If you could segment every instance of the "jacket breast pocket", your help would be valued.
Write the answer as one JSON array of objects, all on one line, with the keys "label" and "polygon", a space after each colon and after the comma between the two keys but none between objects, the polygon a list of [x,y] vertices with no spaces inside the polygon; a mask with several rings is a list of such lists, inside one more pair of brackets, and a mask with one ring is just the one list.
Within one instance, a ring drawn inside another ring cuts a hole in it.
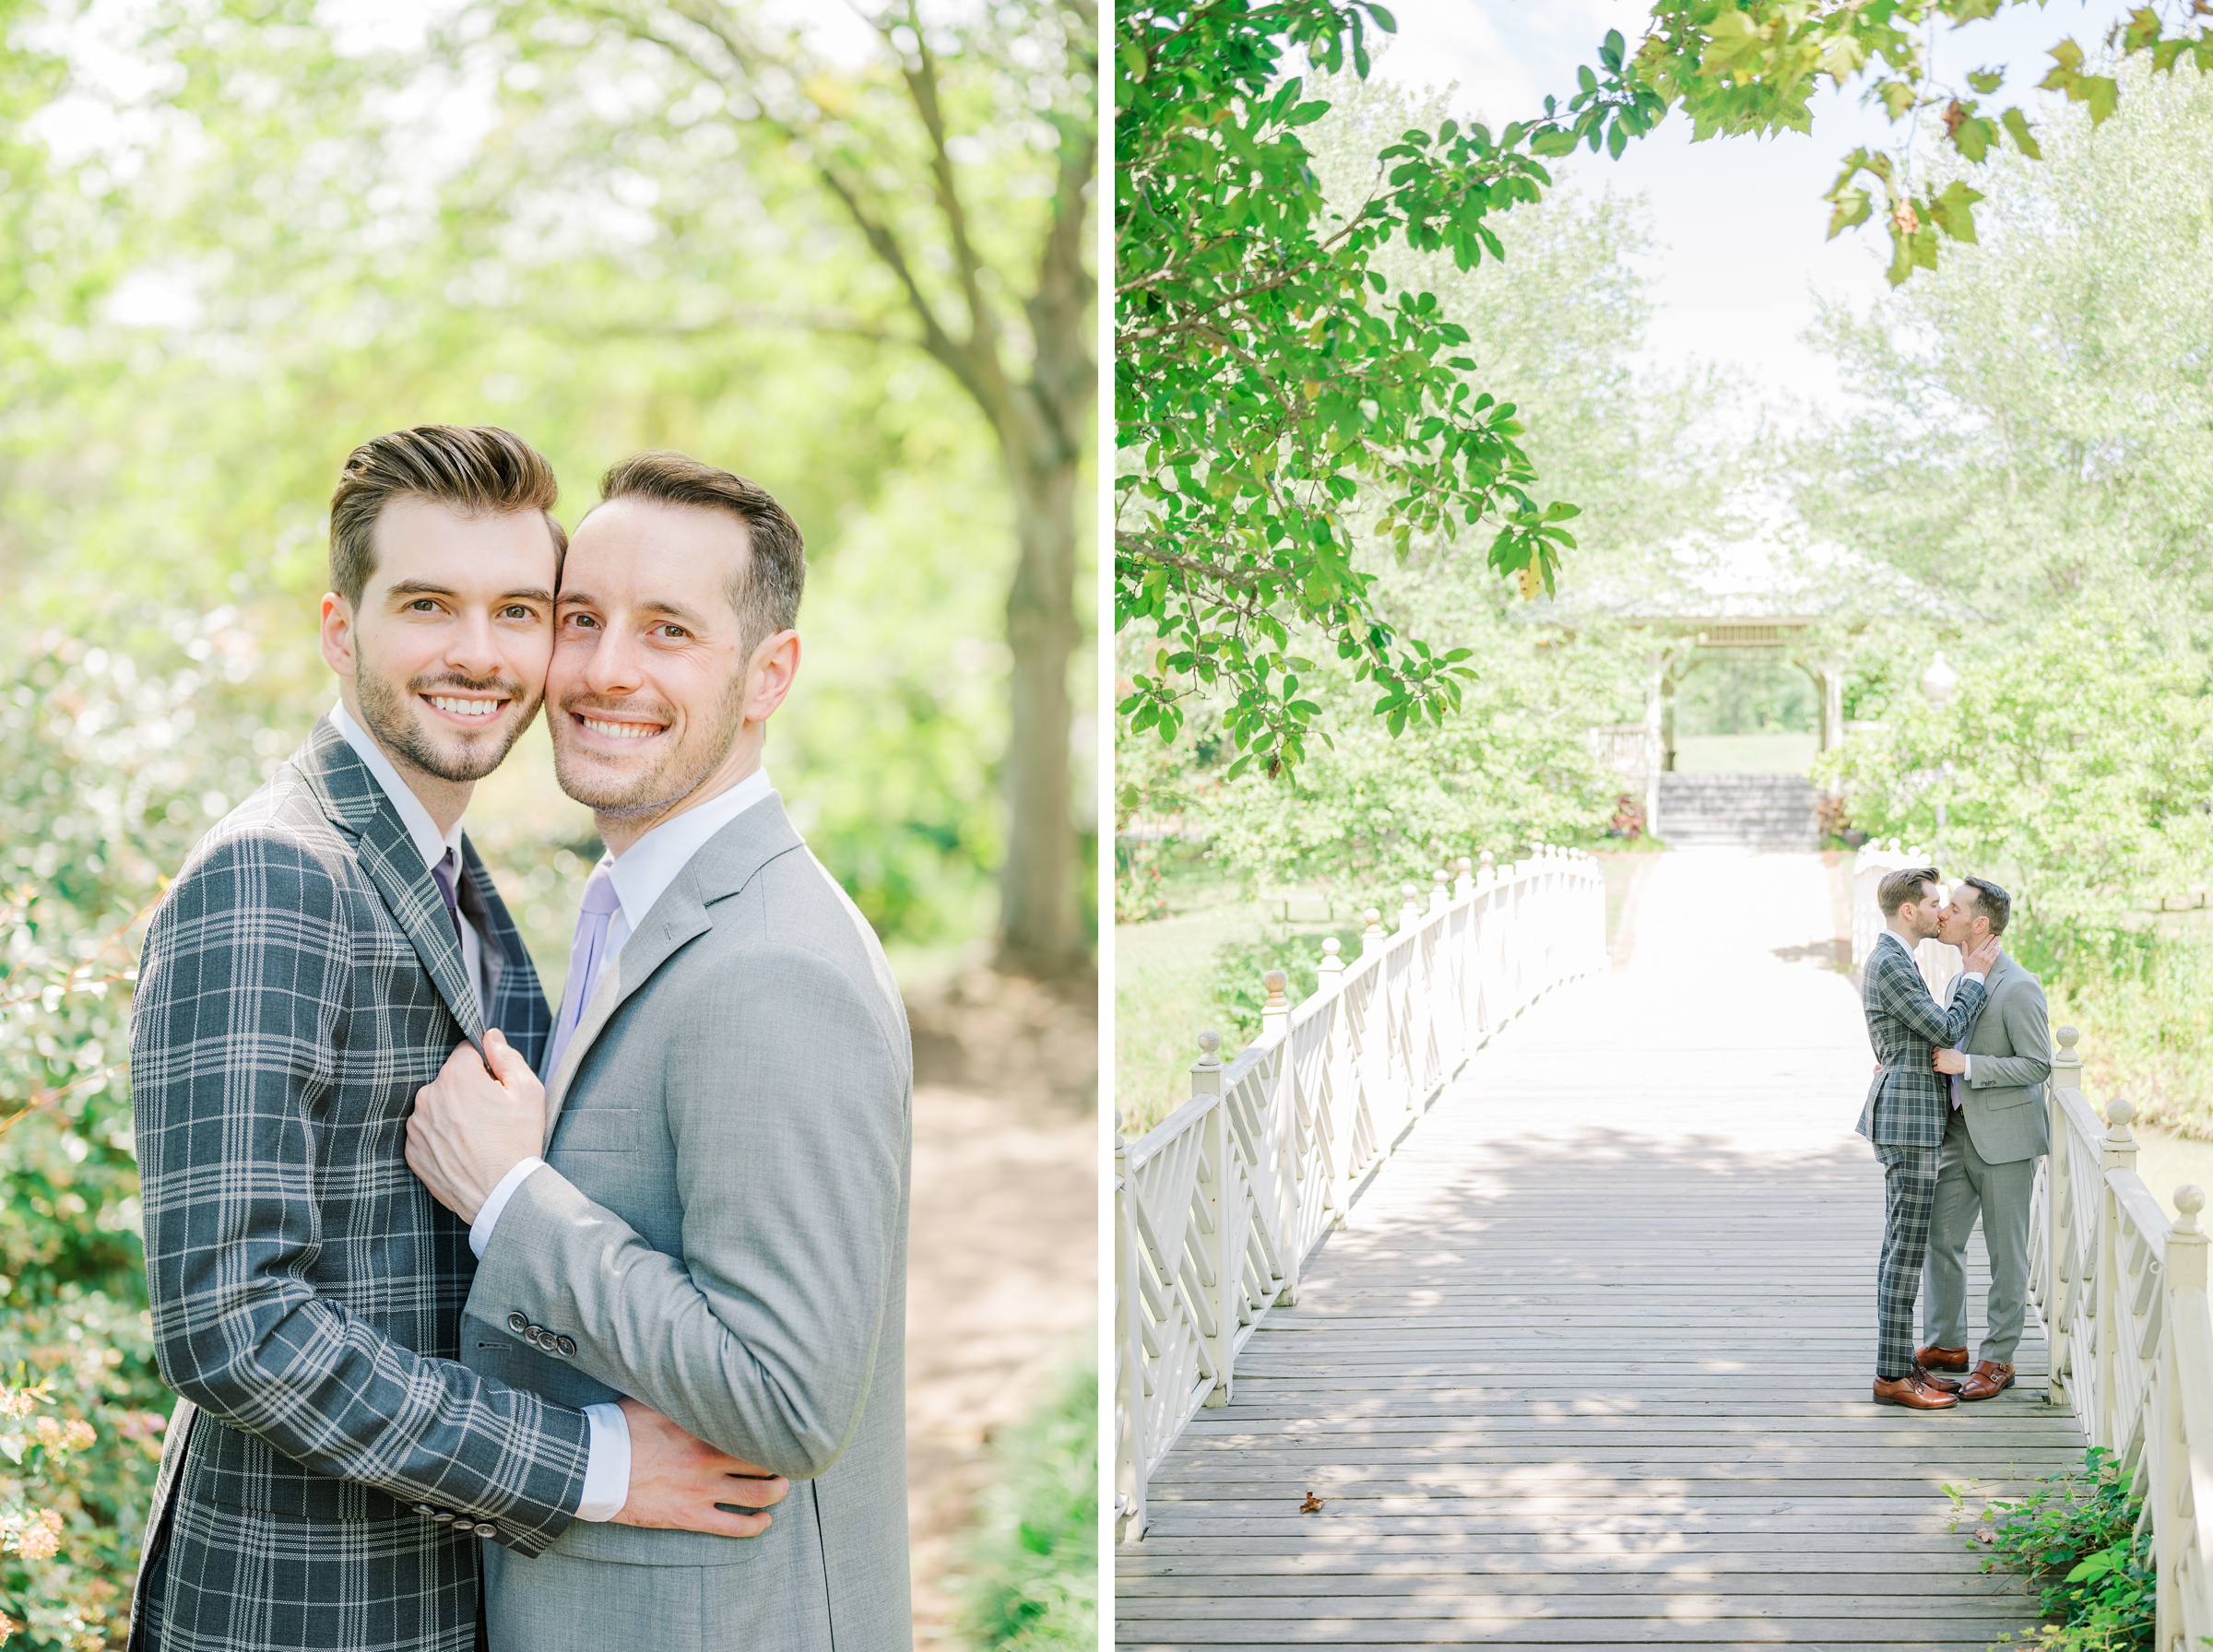
[{"label": "jacket breast pocket", "polygon": [[650,1144],[649,1131],[657,1133],[662,1128],[659,1119],[638,1109],[598,1106],[565,1112],[557,1123],[550,1148],[557,1152],[636,1153]]}]

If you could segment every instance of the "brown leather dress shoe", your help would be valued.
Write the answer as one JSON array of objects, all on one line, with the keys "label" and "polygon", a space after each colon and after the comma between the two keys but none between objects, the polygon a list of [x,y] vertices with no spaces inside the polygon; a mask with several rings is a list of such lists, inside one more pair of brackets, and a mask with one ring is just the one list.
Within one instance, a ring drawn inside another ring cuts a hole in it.
[{"label": "brown leather dress shoe", "polygon": [[1956,1395],[1961,1391],[1962,1386],[1960,1382],[1950,1377],[1937,1375],[1917,1364],[1913,1373],[1914,1378],[1924,1386],[1940,1393]]},{"label": "brown leather dress shoe", "polygon": [[1959,1389],[1959,1399],[1965,1401],[1977,1401],[1993,1398],[2016,1384],[2015,1368],[2012,1364],[1984,1359]]},{"label": "brown leather dress shoe", "polygon": [[1958,1397],[1926,1387],[1911,1375],[1903,1377],[1889,1379],[1876,1377],[1873,1386],[1873,1398],[1876,1402],[1920,1410],[1952,1409],[1959,1403]]},{"label": "brown leather dress shoe", "polygon": [[1919,1350],[1915,1356],[1915,1363],[1925,1370],[1967,1372],[1970,1367],[1967,1347],[1949,1349],[1932,1344]]}]

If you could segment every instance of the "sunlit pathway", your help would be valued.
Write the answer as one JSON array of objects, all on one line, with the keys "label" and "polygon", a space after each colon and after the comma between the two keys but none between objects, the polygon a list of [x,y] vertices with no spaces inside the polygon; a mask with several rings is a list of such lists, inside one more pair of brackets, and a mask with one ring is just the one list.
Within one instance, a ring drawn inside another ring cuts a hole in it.
[{"label": "sunlit pathway", "polygon": [[[1881,1221],[1881,1174],[1852,1127],[1871,1063],[1852,983],[1831,968],[1829,887],[1817,857],[1710,850],[1664,856],[1639,901],[1629,967],[1549,997],[1477,1055],[1309,1266],[1296,1307],[1273,1312],[1241,1358],[1232,1403],[1200,1414],[1151,1483],[1151,1534],[1117,1552],[1118,1640],[1131,1647],[1693,1645],[1980,1648],[2035,1618],[2027,1591],[1981,1571],[1942,1488],[1970,1485],[1970,1510],[2000,1489],[2079,1461],[2082,1440],[2069,1412],[2044,1406],[2045,1346],[2035,1326],[2020,1352],[2021,1386],[1994,1400],[1928,1417],[1871,1403],[1873,1277]],[[1980,1330],[1980,1239],[1970,1331]]]}]

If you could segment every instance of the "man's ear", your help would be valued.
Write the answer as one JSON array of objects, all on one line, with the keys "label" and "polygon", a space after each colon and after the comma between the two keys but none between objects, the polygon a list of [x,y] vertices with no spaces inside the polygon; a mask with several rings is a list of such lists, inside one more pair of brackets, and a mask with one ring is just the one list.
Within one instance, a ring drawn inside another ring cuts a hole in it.
[{"label": "man's ear", "polygon": [[342,678],[355,677],[358,669],[352,605],[339,594],[326,592],[322,598],[320,612],[320,642],[323,656],[333,671]]},{"label": "man's ear", "polygon": [[800,643],[797,631],[787,630],[773,634],[755,647],[748,665],[748,693],[742,715],[747,724],[763,724],[778,709],[792,687],[799,665]]}]

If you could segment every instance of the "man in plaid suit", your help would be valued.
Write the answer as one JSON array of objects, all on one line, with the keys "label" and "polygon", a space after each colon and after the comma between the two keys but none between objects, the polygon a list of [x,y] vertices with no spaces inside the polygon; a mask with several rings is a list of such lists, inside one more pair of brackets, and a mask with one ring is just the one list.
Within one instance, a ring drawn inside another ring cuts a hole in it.
[{"label": "man in plaid suit", "polygon": [[1886,1226],[1877,1280],[1878,1350],[1873,1397],[1879,1403],[1927,1410],[1953,1408],[1958,1398],[1933,1386],[1914,1361],[1913,1310],[1924,1263],[1948,1109],[1946,1084],[1935,1067],[1935,1049],[1956,1044],[1967,1034],[1984,1001],[1984,977],[1998,950],[1995,938],[1985,938],[1964,956],[1965,970],[1947,1010],[1935,1005],[1911,950],[1920,940],[1938,937],[1943,914],[1942,889],[1934,867],[1896,870],[1881,880],[1876,896],[1887,925],[1864,966],[1864,1005],[1878,1064],[1857,1127],[1870,1140],[1886,1172]]},{"label": "man in plaid suit", "polygon": [[[150,923],[132,1022],[133,1081],[155,1339],[162,1375],[181,1397],[168,1434],[134,1610],[133,1647],[177,1652],[458,1652],[479,1645],[479,1540],[534,1555],[578,1518],[751,1536],[767,1517],[716,1508],[749,1466],[713,1451],[642,1406],[572,1408],[476,1374],[461,1363],[460,1325],[475,1267],[464,1225],[430,1198],[404,1163],[405,1129],[413,1099],[462,1042],[540,1060],[551,1021],[532,963],[459,820],[473,784],[501,761],[542,699],[562,538],[550,466],[506,431],[430,427],[380,438],[355,451],[332,505],[332,593],[323,600],[323,650],[341,680],[341,702],[263,787],[207,834]],[[745,1481],[747,1507],[775,1502],[782,1481]]]}]

